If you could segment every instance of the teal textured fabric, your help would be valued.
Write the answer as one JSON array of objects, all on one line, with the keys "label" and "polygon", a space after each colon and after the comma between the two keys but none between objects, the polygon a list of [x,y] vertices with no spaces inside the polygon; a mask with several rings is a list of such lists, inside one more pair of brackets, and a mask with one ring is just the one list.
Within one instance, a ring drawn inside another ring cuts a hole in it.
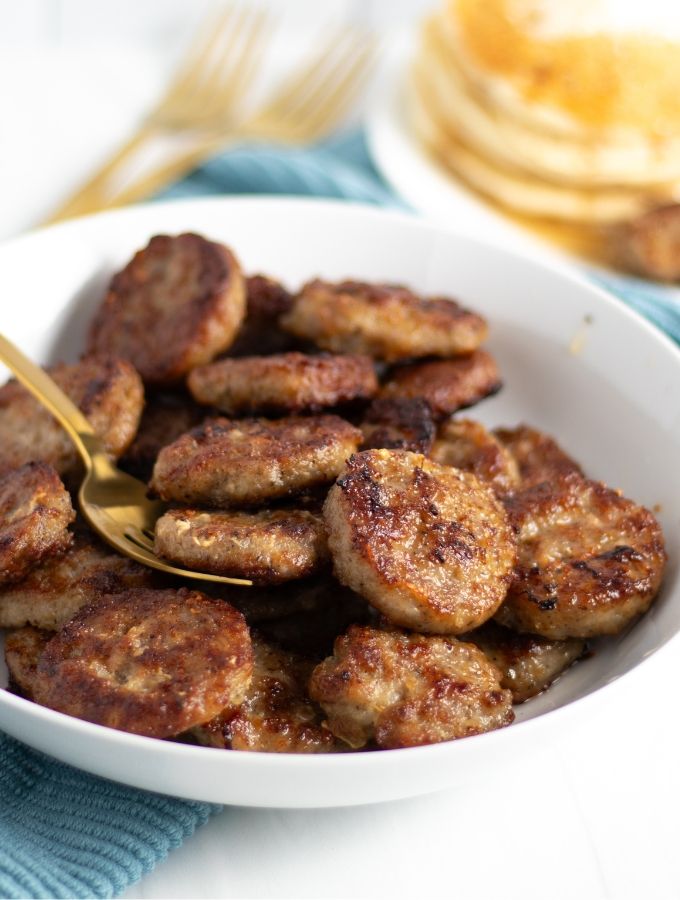
[{"label": "teal textured fabric", "polygon": [[652,322],[680,344],[680,305],[673,289],[636,278],[591,270],[589,274],[593,281],[616,296]]},{"label": "teal textured fabric", "polygon": [[[112,897],[120,893],[135,882],[203,823],[219,807],[182,801],[127,788],[64,766],[0,733],[0,896],[6,898]],[[165,198],[214,194],[255,193],[316,195],[404,208],[381,179],[370,160],[361,133],[348,134],[309,150],[282,150],[271,147],[243,147],[215,159],[161,196]],[[641,281],[593,272],[591,276],[680,342],[680,308],[669,292]]]},{"label": "teal textured fabric", "polygon": [[0,896],[4,898],[49,898],[114,897],[141,878],[220,807],[204,803],[183,801],[124,787],[56,762],[4,735],[0,735]]},{"label": "teal textured fabric", "polygon": [[244,146],[214,159],[182,181],[160,195],[160,199],[219,194],[269,194],[310,195],[356,201],[398,208],[406,208],[384,183],[370,160],[362,134],[355,132],[318,145],[310,149],[284,149],[267,146]]}]

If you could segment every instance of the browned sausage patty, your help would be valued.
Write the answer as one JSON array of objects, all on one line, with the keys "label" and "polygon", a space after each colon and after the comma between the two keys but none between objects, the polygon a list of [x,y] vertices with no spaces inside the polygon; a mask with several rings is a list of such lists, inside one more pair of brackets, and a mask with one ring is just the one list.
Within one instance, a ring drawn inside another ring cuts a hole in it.
[{"label": "browned sausage patty", "polygon": [[[51,377],[80,409],[104,443],[107,450],[115,457],[120,456],[133,440],[139,423],[144,401],[142,382],[132,365],[124,360],[104,356],[87,358],[73,365],[61,364],[46,369]],[[0,388],[0,470],[6,470],[34,460],[41,460],[51,464],[62,477],[71,478],[80,470],[80,460],[72,442],[62,427],[51,415],[28,391],[15,381],[11,381]]]},{"label": "browned sausage patty", "polygon": [[70,496],[54,469],[45,463],[28,463],[20,468],[10,471],[0,478],[0,585],[12,584],[20,581],[45,559],[65,552],[72,543],[72,537],[67,527],[75,518]]},{"label": "browned sausage patty", "polygon": [[423,745],[470,736],[501,727],[513,721],[510,692],[501,688],[498,671],[477,647],[450,637],[417,635],[393,629],[353,626],[335,642],[334,653],[315,669],[309,682],[310,696],[322,706],[328,717],[327,726],[336,736],[354,748],[360,748],[372,741],[384,749]]},{"label": "browned sausage patty", "polygon": [[450,415],[460,409],[471,406],[488,396],[497,392],[501,387],[500,377],[494,358],[482,349],[471,354],[453,359],[428,362],[401,367],[393,371],[380,392],[383,397],[421,398],[428,402],[434,416],[439,419]]},{"label": "browned sausage patty", "polygon": [[264,275],[258,274],[246,278],[246,316],[234,342],[228,349],[229,357],[235,357],[281,353],[293,348],[296,341],[279,327],[279,317],[292,307],[293,297],[281,283],[274,279]]},{"label": "browned sausage patty", "polygon": [[47,643],[53,636],[52,632],[46,631],[31,627],[25,627],[8,632],[5,637],[5,659],[9,674],[10,686],[23,696],[29,699],[33,698],[37,674],[37,666],[39,657]]},{"label": "browned sausage patty", "polygon": [[92,324],[87,349],[90,353],[109,352],[130,360],[147,383],[154,384],[170,384],[179,380],[194,367],[208,362],[232,343],[245,314],[245,285],[238,261],[228,248],[195,234],[188,233],[173,237],[162,235],[153,237],[146,248],[137,252],[127,266],[113,277],[107,294]]},{"label": "browned sausage patty", "polygon": [[650,511],[621,496],[601,483],[590,481],[573,472],[550,481],[544,481],[508,497],[505,502],[518,538],[519,555],[516,573],[505,602],[496,615],[499,622],[518,631],[532,633],[555,639],[615,634],[648,609],[659,589],[666,560],[663,536],[659,524]]},{"label": "browned sausage patty", "polygon": [[[317,588],[313,588],[314,580],[309,583],[308,592],[311,601],[316,590],[317,603],[310,602],[309,608],[301,609],[283,617],[271,618],[258,624],[258,629],[265,637],[284,649],[312,658],[321,659],[332,652],[333,641],[353,624],[367,624],[377,622],[380,616],[364,599],[332,578],[316,579]],[[289,589],[303,583],[295,582],[285,586]]]},{"label": "browned sausage patty", "polygon": [[315,280],[305,285],[295,299],[291,310],[280,319],[282,327],[297,337],[311,340],[323,349],[341,353],[362,353],[390,362],[427,356],[451,356],[474,351],[487,336],[487,324],[482,317],[445,298],[424,299],[402,286],[348,281],[336,284]]},{"label": "browned sausage patty", "polygon": [[269,322],[276,321],[279,316],[290,310],[293,302],[293,295],[278,280],[262,274],[258,274],[246,277],[247,301],[247,309],[248,317],[255,319],[265,319]]},{"label": "browned sausage patty", "polygon": [[522,487],[529,487],[544,481],[551,481],[572,473],[583,475],[580,465],[563,451],[553,438],[524,424],[512,429],[499,428],[493,433],[514,459],[519,470]]},{"label": "browned sausage patty", "polygon": [[429,404],[421,398],[381,397],[375,399],[366,411],[360,426],[364,437],[361,449],[396,449],[428,454],[432,446],[436,431]]},{"label": "browned sausage patty", "polygon": [[274,584],[304,577],[320,569],[329,557],[323,519],[309,512],[298,510],[283,510],[250,512],[206,511],[187,509],[172,509],[157,521],[155,533],[155,552],[160,556],[195,570],[250,579],[259,584]]},{"label": "browned sausage patty", "polygon": [[479,423],[469,419],[456,419],[443,422],[437,432],[437,437],[430,453],[431,458],[440,464],[471,472],[482,481],[489,484],[497,494],[501,495],[516,489],[521,481],[516,461],[498,439]]},{"label": "browned sausage patty", "polygon": [[402,451],[372,450],[354,455],[328,496],[324,509],[335,573],[341,582],[361,594],[393,623],[425,632],[455,634],[470,630],[492,616],[504,598],[513,573],[516,555],[515,540],[502,505],[488,488],[470,474],[437,464],[420,455]]},{"label": "browned sausage patty", "polygon": [[665,281],[677,281],[680,277],[680,203],[666,205],[649,211],[635,219],[624,228],[619,228],[613,238],[617,242],[621,261],[645,276]]},{"label": "browned sausage patty", "polygon": [[329,650],[334,639],[350,624],[375,620],[378,615],[363,598],[339,583],[328,571],[307,578],[274,586],[240,587],[208,584],[206,589],[210,596],[226,600],[244,614],[248,626],[254,626],[269,640],[284,648],[308,656],[323,657]]},{"label": "browned sausage patty", "polygon": [[327,605],[331,578],[324,574],[276,585],[257,585],[245,587],[206,584],[205,590],[212,596],[226,600],[243,614],[249,626],[256,625],[260,628],[263,623],[276,620],[300,613],[304,616],[311,612],[324,610]]},{"label": "browned sausage patty", "polygon": [[211,599],[196,591],[138,589],[107,597],[79,611],[47,645],[39,658],[34,695],[38,703],[78,718],[125,731],[155,737],[169,737],[208,721],[226,708],[241,705],[252,675],[252,647],[243,616],[226,602]]},{"label": "browned sausage patty", "polygon": [[150,477],[156,460],[161,448],[170,444],[183,434],[199,424],[206,416],[205,408],[195,403],[187,394],[154,394],[147,399],[136,436],[120,462],[120,466],[135,476],[147,481]]},{"label": "browned sausage patty", "polygon": [[97,539],[92,533],[83,529],[76,529],[74,544],[64,555],[44,561],[17,585],[6,586],[0,589],[0,627],[15,628],[29,624],[42,629],[56,630],[82,607],[95,602],[104,595],[118,593],[131,588],[155,586],[158,576],[154,571],[116,553]]},{"label": "browned sausage patty", "polygon": [[163,499],[185,504],[223,508],[264,504],[272,499],[293,495],[331,481],[341,470],[347,457],[357,449],[362,433],[338,416],[325,416],[273,420],[247,419],[236,421],[221,418],[209,420],[160,451],[150,486]]},{"label": "browned sausage patty", "polygon": [[224,714],[193,730],[193,735],[204,745],[233,750],[282,753],[316,753],[333,751],[335,742],[333,735],[321,725],[322,711],[307,697],[307,682],[315,663],[277,648],[253,635],[253,651],[254,659],[253,678],[245,699],[238,711]]},{"label": "browned sausage patty", "polygon": [[477,645],[502,673],[501,686],[511,691],[514,703],[522,703],[548,688],[556,678],[584,654],[587,642],[577,638],[554,640],[530,634],[518,634],[491,621],[463,637],[465,641]]},{"label": "browned sausage patty", "polygon": [[259,414],[268,415],[317,411],[353,401],[369,399],[377,393],[378,385],[372,362],[369,357],[325,354],[314,356],[293,352],[279,355],[245,357],[238,359],[224,359],[206,366],[194,369],[189,375],[187,384],[194,398],[200,403],[213,406],[232,416]]}]

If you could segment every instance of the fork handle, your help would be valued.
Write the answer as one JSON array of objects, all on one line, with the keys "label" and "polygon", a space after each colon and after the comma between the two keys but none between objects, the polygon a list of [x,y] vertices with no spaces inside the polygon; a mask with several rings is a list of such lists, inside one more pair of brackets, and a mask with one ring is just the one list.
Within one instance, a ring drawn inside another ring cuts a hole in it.
[{"label": "fork handle", "polygon": [[80,186],[75,194],[43,220],[42,225],[54,224],[68,218],[99,211],[107,207],[107,195],[111,193],[110,184],[113,178],[149,140],[156,130],[149,126],[144,126],[116,150],[113,154],[95,174]]},{"label": "fork handle", "polygon": [[87,419],[72,401],[56,384],[43,369],[36,365],[5,337],[0,334],[0,362],[4,363],[17,378],[58,421],[71,437],[88,471],[92,468],[93,456],[104,452],[101,442]]},{"label": "fork handle", "polygon": [[[257,120],[254,118],[229,129],[197,139],[188,147],[181,148],[165,163],[159,165],[151,172],[134,180],[108,199],[106,208],[117,207],[144,200],[193,171],[197,166],[210,159],[217,152],[239,142],[258,137]],[[279,137],[281,144],[290,142],[284,137]],[[268,138],[272,139],[273,127],[268,133]]]},{"label": "fork handle", "polygon": [[212,135],[196,140],[192,146],[178,150],[168,162],[160,165],[147,176],[142,176],[125,187],[111,198],[110,205],[121,206],[145,199],[189,173],[200,164],[213,156],[216,151],[223,149],[240,137],[238,130],[233,130],[216,136]]}]

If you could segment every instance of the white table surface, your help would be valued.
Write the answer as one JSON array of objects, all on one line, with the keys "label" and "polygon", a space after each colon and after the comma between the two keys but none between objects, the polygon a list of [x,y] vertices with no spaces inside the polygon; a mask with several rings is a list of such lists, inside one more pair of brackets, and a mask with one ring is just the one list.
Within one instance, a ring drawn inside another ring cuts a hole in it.
[{"label": "white table surface", "polygon": [[677,845],[680,780],[674,689],[678,644],[642,667],[627,687],[569,734],[559,734],[533,748],[530,756],[513,760],[501,776],[493,774],[464,788],[394,803],[349,809],[298,811],[225,809],[124,896],[132,898],[349,898],[458,898],[462,900],[540,900],[676,898],[680,895],[680,856]]},{"label": "white table surface", "polygon": [[[236,898],[444,897],[469,898],[580,898],[680,898],[680,854],[677,843],[680,796],[680,730],[676,686],[680,645],[677,641],[628,677],[626,688],[602,699],[568,732],[545,738],[527,757],[509,760],[503,771],[454,791],[380,806],[320,811],[225,809],[124,895],[129,898],[213,897]],[[5,237],[26,229],[60,198],[130,124],[162,81],[163,64],[155,56],[128,49],[114,88],[105,77],[120,51],[96,49],[87,57],[70,55],[66,60],[49,52],[0,56],[0,83],[7,85],[11,71],[15,88],[0,99],[0,120],[4,134],[0,146],[0,235]],[[76,107],[96,95],[106,97],[106,108],[91,102],[86,122]],[[26,74],[23,80],[16,77],[17,65]],[[53,87],[44,90],[46,73]],[[85,61],[89,77],[81,78]]]}]

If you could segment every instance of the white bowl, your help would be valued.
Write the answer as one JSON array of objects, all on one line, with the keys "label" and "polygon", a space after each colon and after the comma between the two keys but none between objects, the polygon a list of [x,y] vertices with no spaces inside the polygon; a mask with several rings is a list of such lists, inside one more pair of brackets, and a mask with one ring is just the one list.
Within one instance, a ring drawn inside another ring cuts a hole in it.
[{"label": "white bowl", "polygon": [[248,272],[265,271],[294,286],[316,274],[332,280],[347,277],[404,282],[425,293],[449,294],[483,312],[491,322],[490,350],[497,356],[506,384],[500,394],[477,407],[472,414],[490,425],[529,422],[557,436],[594,477],[603,479],[640,502],[657,509],[668,540],[669,563],[662,596],[640,623],[567,673],[554,687],[518,708],[516,724],[486,735],[427,747],[371,753],[303,756],[227,752],[134,736],[70,718],[0,691],[0,727],[33,747],[86,770],[131,785],[188,798],[250,806],[313,807],[360,804],[420,794],[480,777],[536,740],[539,729],[567,729],[570,718],[607,696],[613,681],[624,691],[641,662],[668,642],[679,630],[680,482],[675,476],[680,450],[680,351],[657,330],[612,298],[581,280],[489,245],[400,214],[335,202],[261,198],[233,198],[148,205],[80,220],[20,238],[0,248],[0,329],[38,361],[77,356],[87,324],[110,275],[155,233],[194,230],[233,246]]}]

